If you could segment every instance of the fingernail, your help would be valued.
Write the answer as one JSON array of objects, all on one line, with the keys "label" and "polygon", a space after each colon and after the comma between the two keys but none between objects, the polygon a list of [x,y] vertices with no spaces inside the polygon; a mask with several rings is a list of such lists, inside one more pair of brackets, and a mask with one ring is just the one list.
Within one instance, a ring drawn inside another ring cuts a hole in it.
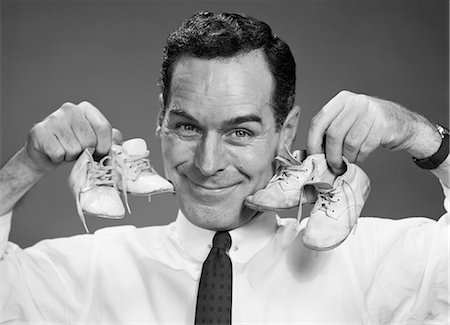
[{"label": "fingernail", "polygon": [[334,170],[335,174],[338,176],[343,175],[346,171],[346,167],[344,163],[340,166],[340,168]]},{"label": "fingernail", "polygon": [[104,154],[100,154],[96,151],[95,150],[92,156],[94,160],[94,161],[98,162],[105,156]]}]

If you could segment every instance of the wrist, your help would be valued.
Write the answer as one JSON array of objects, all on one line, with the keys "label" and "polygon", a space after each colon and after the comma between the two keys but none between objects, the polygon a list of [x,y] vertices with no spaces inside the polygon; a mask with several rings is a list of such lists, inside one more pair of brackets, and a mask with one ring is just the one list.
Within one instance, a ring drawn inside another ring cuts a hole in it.
[{"label": "wrist", "polygon": [[47,170],[39,167],[35,162],[26,145],[25,147],[21,148],[13,158],[18,166],[20,166],[23,171],[29,176],[33,178],[40,178],[46,174]]},{"label": "wrist", "polygon": [[448,129],[436,124],[435,126],[436,130],[439,135],[440,139],[440,143],[438,148],[435,151],[434,149],[432,154],[424,158],[418,157],[413,157],[414,162],[421,168],[429,170],[431,169],[435,169],[441,165],[447,158],[449,154],[449,133]]},{"label": "wrist", "polygon": [[410,139],[411,140],[406,150],[414,159],[418,160],[425,159],[431,156],[437,152],[440,147],[442,142],[442,138],[435,125],[430,122],[421,116],[421,119],[417,121],[417,124],[413,134]]},{"label": "wrist", "polygon": [[42,178],[45,173],[37,171],[30,166],[30,160],[24,148],[23,148],[13,156],[0,170],[0,216],[11,210],[16,204],[31,187]]}]

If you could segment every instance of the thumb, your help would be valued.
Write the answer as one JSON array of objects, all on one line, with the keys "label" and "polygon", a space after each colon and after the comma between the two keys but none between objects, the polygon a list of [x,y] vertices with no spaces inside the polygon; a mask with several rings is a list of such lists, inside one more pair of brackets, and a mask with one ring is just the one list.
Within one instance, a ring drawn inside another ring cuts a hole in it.
[{"label": "thumb", "polygon": [[322,134],[322,136],[321,137],[317,137],[318,141],[313,141],[312,138],[314,137],[309,136],[307,140],[306,149],[307,155],[318,154],[324,153],[325,152],[326,134]]},{"label": "thumb", "polygon": [[112,140],[113,144],[119,145],[122,144],[123,140],[123,136],[121,132],[121,131],[117,130],[119,129],[113,128],[112,131]]},{"label": "thumb", "polygon": [[[117,129],[113,128],[112,131],[112,144],[119,145],[121,145],[123,141],[123,136],[121,132]],[[98,162],[99,161],[106,155],[104,154],[100,154],[96,151],[94,151],[94,152],[92,155],[94,160]]]}]

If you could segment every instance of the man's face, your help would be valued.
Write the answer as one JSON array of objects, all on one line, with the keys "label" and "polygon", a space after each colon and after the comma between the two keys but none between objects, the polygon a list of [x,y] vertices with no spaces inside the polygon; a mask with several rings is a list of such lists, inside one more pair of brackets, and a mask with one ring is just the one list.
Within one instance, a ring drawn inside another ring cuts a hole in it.
[{"label": "man's face", "polygon": [[259,50],[227,60],[209,60],[183,56],[174,66],[170,96],[160,131],[166,177],[173,182],[179,206],[187,218],[194,224],[200,227],[215,230],[233,229],[248,221],[255,215],[255,211],[251,210],[243,205],[244,199],[257,190],[264,187],[273,174],[273,161],[277,151],[280,133],[276,131],[274,116],[271,108],[272,78],[266,62]]}]

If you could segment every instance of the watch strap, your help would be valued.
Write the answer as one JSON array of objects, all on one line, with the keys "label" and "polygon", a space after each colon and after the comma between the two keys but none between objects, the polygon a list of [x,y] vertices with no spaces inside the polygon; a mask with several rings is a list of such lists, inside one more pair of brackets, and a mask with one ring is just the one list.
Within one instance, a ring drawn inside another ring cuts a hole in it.
[{"label": "watch strap", "polygon": [[447,157],[449,154],[449,131],[440,125],[436,125],[437,129],[440,134],[442,139],[441,144],[439,148],[432,156],[425,158],[421,159],[413,158],[413,160],[420,168],[429,170],[437,168]]}]

